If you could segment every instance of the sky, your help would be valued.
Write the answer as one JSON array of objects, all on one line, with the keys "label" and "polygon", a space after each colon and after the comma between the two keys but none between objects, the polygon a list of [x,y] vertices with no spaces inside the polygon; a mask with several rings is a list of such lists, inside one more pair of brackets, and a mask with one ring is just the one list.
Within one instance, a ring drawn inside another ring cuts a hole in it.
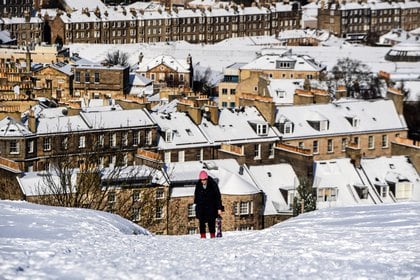
[{"label": "sky", "polygon": [[200,239],[199,235],[167,236],[152,235],[146,230],[116,215],[92,210],[42,206],[20,201],[0,201],[0,279],[420,279],[420,203],[409,202],[379,205],[329,208],[304,214],[263,230],[235,232],[225,232],[222,238]]}]

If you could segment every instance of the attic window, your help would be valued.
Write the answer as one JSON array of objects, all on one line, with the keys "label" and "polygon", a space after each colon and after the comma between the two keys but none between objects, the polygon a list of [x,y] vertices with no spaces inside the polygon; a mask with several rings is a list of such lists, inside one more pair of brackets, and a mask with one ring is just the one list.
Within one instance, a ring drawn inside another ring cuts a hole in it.
[{"label": "attic window", "polygon": [[359,127],[360,123],[360,118],[356,117],[346,117],[346,118],[352,126],[352,127],[356,128]]},{"label": "attic window", "polygon": [[318,121],[308,121],[308,124],[315,129],[319,131],[325,131],[329,129],[329,121],[327,120],[320,120]]},{"label": "attic window", "polygon": [[285,98],[285,94],[286,95],[284,90],[276,90],[276,94],[278,98]]},{"label": "attic window", "polygon": [[165,132],[165,141],[169,143],[172,142],[173,138],[173,131],[171,129],[167,129]]},{"label": "attic window", "polygon": [[266,124],[257,124],[257,134],[260,136],[267,135],[268,133],[268,125]]}]

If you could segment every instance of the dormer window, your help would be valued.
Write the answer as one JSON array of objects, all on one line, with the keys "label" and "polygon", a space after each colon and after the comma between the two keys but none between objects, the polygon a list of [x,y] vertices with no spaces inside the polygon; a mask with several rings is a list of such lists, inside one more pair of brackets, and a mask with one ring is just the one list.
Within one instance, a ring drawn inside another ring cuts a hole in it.
[{"label": "dormer window", "polygon": [[264,136],[268,135],[268,125],[266,122],[262,121],[249,121],[250,126],[252,127],[258,136]]},{"label": "dormer window", "polygon": [[165,129],[165,141],[170,143],[171,142],[173,141],[173,131],[171,129],[167,129],[166,131]]},{"label": "dormer window", "polygon": [[352,126],[352,127],[356,128],[359,127],[360,123],[360,118],[356,117],[346,117],[346,118]]},{"label": "dormer window", "polygon": [[276,90],[276,94],[278,98],[285,98],[285,97],[286,94],[284,90]]},{"label": "dormer window", "polygon": [[289,134],[293,133],[293,123],[288,121],[289,122],[285,122],[284,125],[284,129],[283,133],[285,134]]},{"label": "dormer window", "polygon": [[329,129],[329,121],[327,120],[319,120],[317,121],[308,121],[309,125],[315,129],[319,131],[325,131]]},{"label": "dormer window", "polygon": [[263,135],[267,135],[268,133],[268,125],[266,124],[258,124],[257,127],[257,134],[261,136]]}]

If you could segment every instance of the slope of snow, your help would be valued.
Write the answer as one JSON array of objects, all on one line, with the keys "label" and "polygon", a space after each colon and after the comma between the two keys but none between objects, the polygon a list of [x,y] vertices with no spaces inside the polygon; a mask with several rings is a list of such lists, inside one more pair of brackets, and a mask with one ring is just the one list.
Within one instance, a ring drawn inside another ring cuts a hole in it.
[{"label": "slope of snow", "polygon": [[0,201],[0,274],[2,279],[418,279],[420,273],[420,203],[405,203],[374,206],[361,206],[344,208],[324,209],[302,215],[261,231],[225,232],[223,238],[201,240],[198,235],[182,236],[153,236],[141,228],[114,215],[95,211],[41,206],[22,202]]}]

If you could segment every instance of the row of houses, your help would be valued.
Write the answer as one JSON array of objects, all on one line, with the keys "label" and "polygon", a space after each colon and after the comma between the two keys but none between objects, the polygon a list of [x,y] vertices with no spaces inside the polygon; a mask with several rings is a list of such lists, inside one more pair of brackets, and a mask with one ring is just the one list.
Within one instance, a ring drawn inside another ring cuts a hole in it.
[{"label": "row of houses", "polygon": [[318,14],[317,18],[318,22],[317,28],[327,30],[340,37],[345,37],[349,39],[360,41],[364,40],[369,35],[379,36],[388,32],[393,29],[400,28],[406,30],[412,30],[420,27],[420,3],[416,1],[390,2],[357,2],[321,1],[318,10]]},{"label": "row of houses", "polygon": [[183,40],[193,43],[215,43],[228,38],[249,36],[272,35],[282,30],[296,29],[300,27],[301,10],[298,2],[290,4],[275,3],[275,5],[248,7],[230,5],[215,8],[189,9],[179,8],[167,9],[153,5],[148,8],[130,8],[123,6],[96,8],[84,8],[69,12],[49,10],[33,18],[28,11],[23,17],[2,18],[1,28],[9,31],[17,40],[17,45],[28,45],[41,42],[65,44],[78,43],[148,43]]},{"label": "row of houses", "polygon": [[[37,44],[42,42],[63,44],[80,43],[99,43],[104,44],[123,43],[148,43],[183,40],[193,43],[215,43],[228,38],[266,35],[277,35],[283,31],[298,29],[302,27],[302,9],[299,2],[267,4],[258,3],[251,6],[238,5],[229,3],[186,7],[178,7],[164,1],[163,5],[153,3],[133,4],[125,6],[107,6],[100,2],[96,4],[75,4],[70,1],[60,1],[61,9],[42,9],[40,3],[32,5],[37,12],[36,17],[27,6],[18,8],[24,12],[9,13],[0,20],[0,29],[9,31],[19,46]],[[337,36],[359,41],[366,39],[367,35],[376,37],[397,28],[412,30],[420,27],[419,15],[420,11],[419,3],[415,1],[366,3],[362,2],[349,2],[341,3],[320,1],[316,6],[316,23],[312,28],[327,30]],[[303,41],[302,44],[314,44],[309,41]]]},{"label": "row of houses", "polygon": [[[241,165],[234,159],[222,159],[220,160],[180,162],[167,164],[164,169],[155,169],[142,165],[129,166],[115,177],[109,176],[109,169],[103,169],[100,184],[104,193],[101,202],[103,210],[118,214],[141,225],[158,234],[196,234],[198,226],[193,203],[194,189],[198,173],[205,168],[211,176],[216,179],[219,185],[225,210],[223,214],[225,230],[242,230],[263,229],[293,216],[293,207],[299,180],[291,165],[286,163],[253,166]],[[358,167],[345,158],[315,162],[315,176],[314,185],[318,208],[367,204],[392,203],[420,199],[419,184],[419,175],[406,156],[392,156],[394,157],[363,158]],[[4,178],[8,179],[9,199],[24,199],[32,202],[54,204],[50,197],[52,193],[50,179],[59,180],[59,176],[51,177],[42,172],[19,172],[9,161],[2,159],[0,163],[2,175],[2,191],[4,187]],[[75,190],[77,180],[73,178]],[[90,205],[81,205],[82,208]]]}]

